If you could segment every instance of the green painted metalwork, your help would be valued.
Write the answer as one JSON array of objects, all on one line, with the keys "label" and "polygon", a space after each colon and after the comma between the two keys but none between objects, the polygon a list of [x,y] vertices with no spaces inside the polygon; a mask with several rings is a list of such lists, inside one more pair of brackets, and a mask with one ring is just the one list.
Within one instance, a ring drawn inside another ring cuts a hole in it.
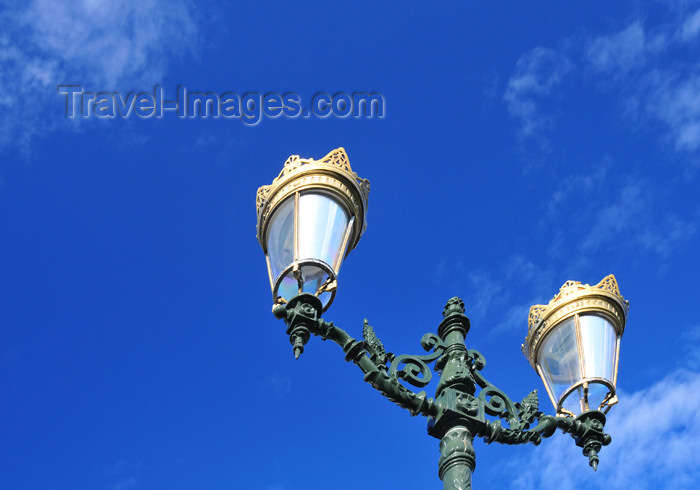
[{"label": "green painted metalwork", "polygon": [[[429,333],[422,336],[421,345],[428,354],[395,356],[387,351],[366,319],[363,328],[363,340],[357,340],[340,328],[321,318],[322,303],[315,295],[301,294],[284,305],[274,306],[273,315],[285,321],[295,357],[299,357],[312,334],[337,343],[345,354],[345,359],[357,365],[364,374],[364,380],[390,400],[414,415],[421,414],[428,418],[428,434],[441,440],[438,472],[445,490],[471,490],[471,475],[475,467],[473,439],[478,436],[488,443],[517,444],[532,443],[536,445],[559,429],[570,435],[588,458],[590,466],[595,470],[599,461],[598,453],[612,438],[604,432],[605,415],[598,411],[587,411],[575,418],[548,416],[539,411],[537,391],[533,390],[520,402],[514,402],[503,392],[487,380],[481,373],[486,364],[485,359],[478,351],[466,348],[465,339],[470,327],[462,300],[456,297],[447,301],[437,335]],[[440,377],[434,398],[429,398],[425,391],[414,392],[402,383],[419,388],[425,387],[431,380],[433,372],[430,367],[431,363]]]}]

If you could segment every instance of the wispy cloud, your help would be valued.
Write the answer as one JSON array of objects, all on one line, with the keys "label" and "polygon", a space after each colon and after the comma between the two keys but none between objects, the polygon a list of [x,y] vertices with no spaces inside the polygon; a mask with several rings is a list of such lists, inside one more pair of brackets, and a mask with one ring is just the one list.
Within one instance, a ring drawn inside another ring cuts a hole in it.
[{"label": "wispy cloud", "polygon": [[[614,253],[625,259],[632,252],[636,256],[653,258],[659,265],[691,242],[700,227],[700,210],[681,216],[665,210],[650,183],[641,179],[620,183],[620,176],[609,173],[607,164],[603,164],[586,173],[572,175],[562,180],[561,186],[542,202],[546,210],[540,226],[548,240],[548,257],[530,258],[520,255],[512,255],[498,271],[476,270],[466,272],[460,264],[459,278],[466,278],[469,294],[465,298],[469,315],[475,323],[486,322],[490,323],[489,336],[495,336],[524,329],[530,305],[547,302],[565,280],[598,281],[600,277],[585,277],[599,253],[609,256]],[[442,275],[448,274],[443,266]]]},{"label": "wispy cloud", "polygon": [[694,59],[694,42],[700,31],[700,10],[685,15],[677,22],[659,26],[651,36],[639,19],[620,32],[598,37],[590,43],[587,52],[591,68],[612,77],[618,83],[613,85],[611,90],[624,90],[625,110],[631,115],[661,122],[666,126],[668,136],[679,150],[694,151],[700,148],[700,67],[695,63],[682,62],[683,57]]},{"label": "wispy cloud", "polygon": [[658,195],[657,187],[646,179],[629,180],[625,181],[618,175],[610,173],[605,165],[590,172],[567,177],[546,203],[547,212],[539,225],[544,229],[554,228],[559,230],[551,244],[550,253],[553,259],[571,258],[571,252],[575,251],[584,259],[600,251],[611,252],[650,254],[663,261],[679,251],[694,239],[700,226],[700,209],[688,207],[679,210],[680,215],[665,209],[663,198]]},{"label": "wispy cloud", "polygon": [[684,330],[681,334],[679,343],[684,354],[688,359],[687,363],[690,368],[695,370],[700,371],[700,349],[697,348],[700,346],[700,324]]},{"label": "wispy cloud", "polygon": [[656,253],[663,258],[667,257],[674,251],[680,247],[689,240],[696,234],[698,227],[698,222],[697,218],[689,221],[684,221],[671,214],[667,214],[657,225],[655,229],[649,228],[641,231],[637,238],[645,249]]},{"label": "wispy cloud", "polygon": [[593,213],[588,223],[583,222],[586,235],[580,246],[581,252],[588,253],[603,249],[609,250],[614,249],[627,250],[631,248],[656,254],[659,258],[664,259],[687,243],[696,234],[699,224],[697,214],[685,220],[670,212],[661,212],[648,184],[643,180],[627,183],[615,194],[610,196],[607,205],[599,206],[596,201],[591,208],[600,209]]},{"label": "wispy cloud", "polygon": [[470,272],[467,276],[468,285],[465,289],[470,292],[465,298],[469,315],[474,323],[489,323],[488,338],[493,338],[506,333],[526,330],[528,312],[531,305],[541,302],[543,298],[549,298],[555,290],[555,273],[551,267],[542,267],[520,255],[514,255],[505,261],[502,269],[498,275],[482,270]]},{"label": "wispy cloud", "polygon": [[127,478],[114,484],[111,487],[112,490],[126,490],[134,488],[139,484],[135,478]]},{"label": "wispy cloud", "polygon": [[679,68],[660,71],[653,71],[644,78],[644,84],[639,87],[634,107],[640,108],[644,115],[654,118],[664,123],[670,137],[678,150],[694,151],[700,149],[700,67],[695,66],[683,69]]},{"label": "wispy cloud", "polygon": [[172,60],[193,52],[199,29],[187,0],[98,0],[64,1],[35,0],[27,4],[16,2],[0,13],[3,32],[0,37],[0,148],[11,145],[27,151],[33,138],[38,134],[69,123],[58,118],[49,118],[46,114],[58,114],[58,110],[47,112],[47,107],[61,107],[56,87],[60,84],[77,84],[103,90],[133,89],[152,86],[163,79]]},{"label": "wispy cloud", "polygon": [[644,63],[646,48],[646,41],[644,29],[639,21],[636,21],[620,32],[609,36],[600,36],[593,40],[587,52],[589,62],[596,69],[603,71],[613,71],[620,70],[625,72]]},{"label": "wispy cloud", "polygon": [[520,121],[520,135],[525,138],[539,135],[541,130],[548,128],[552,124],[553,116],[542,110],[541,105],[542,100],[550,97],[555,89],[562,81],[565,76],[572,68],[572,63],[561,53],[554,50],[538,47],[522,56],[517,63],[515,73],[509,80],[504,97],[510,114]]},{"label": "wispy cloud", "polygon": [[108,486],[112,490],[126,490],[138,487],[139,482],[138,475],[141,464],[128,460],[119,460],[110,468],[106,472],[110,480],[114,481]]},{"label": "wispy cloud", "polygon": [[583,250],[588,251],[596,249],[604,245],[608,245],[618,240],[623,232],[630,229],[637,223],[640,216],[648,206],[647,198],[644,194],[644,188],[642,182],[636,182],[625,185],[621,190],[618,196],[614,197],[611,203],[602,207],[586,232],[587,237],[582,244]]},{"label": "wispy cloud", "polygon": [[194,19],[186,3],[182,1],[142,0],[101,1],[93,0],[58,2],[47,0],[35,0],[26,11],[20,14],[30,29],[30,38],[34,46],[44,58],[62,64],[70,76],[74,73],[89,75],[91,82],[114,86],[124,83],[158,81],[164,76],[171,58],[190,51],[196,38],[197,30]]},{"label": "wispy cloud", "polygon": [[558,183],[558,187],[553,193],[546,205],[547,217],[551,219],[562,216],[571,206],[571,201],[584,203],[588,200],[591,193],[599,188],[608,178],[608,167],[605,165],[600,165],[585,174],[573,174],[563,179]]},{"label": "wispy cloud", "polygon": [[547,100],[565,88],[564,82],[568,80],[617,95],[622,102],[618,109],[620,116],[629,118],[637,124],[661,124],[665,131],[661,132],[662,139],[670,141],[677,151],[692,152],[700,151],[700,64],[690,60],[697,60],[697,39],[700,34],[700,10],[691,10],[686,3],[668,7],[682,10],[674,21],[648,27],[648,18],[638,18],[617,32],[561,40],[557,48],[538,47],[526,53],[519,59],[505,91],[504,98],[509,112],[519,123],[521,137],[539,141],[547,141],[547,131],[551,126],[552,114],[543,109]]},{"label": "wispy cloud", "polygon": [[685,42],[689,42],[696,38],[700,33],[700,9],[699,9],[683,22],[683,24],[679,30],[678,35],[681,41]]}]

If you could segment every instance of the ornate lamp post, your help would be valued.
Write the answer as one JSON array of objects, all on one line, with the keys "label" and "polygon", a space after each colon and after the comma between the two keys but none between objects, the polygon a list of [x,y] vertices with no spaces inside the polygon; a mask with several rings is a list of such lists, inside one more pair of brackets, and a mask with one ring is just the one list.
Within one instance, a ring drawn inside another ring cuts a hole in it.
[{"label": "ornate lamp post", "polygon": [[[290,157],[273,183],[257,190],[257,235],[266,256],[273,298],[273,314],[285,322],[295,356],[299,357],[311,334],[335,341],[343,350],[346,360],[355,363],[364,374],[364,379],[385,396],[414,415],[420,414],[428,418],[428,433],[440,440],[439,475],[446,490],[471,488],[471,475],[475,467],[473,439],[478,436],[490,443],[519,444],[531,442],[536,445],[559,429],[571,435],[596,470],[600,448],[610,443],[611,437],[604,432],[605,413],[617,401],[615,390],[619,345],[626,321],[628,302],[621,296],[614,276],[610,275],[594,287],[569,280],[547,306],[535,305],[530,309],[529,330],[522,350],[542,379],[557,412],[556,417],[539,412],[536,389],[517,404],[482,376],[485,360],[478,351],[466,348],[465,339],[470,327],[461,298],[452,298],[447,302],[437,334],[426,333],[420,341],[427,355],[397,355],[387,352],[366,319],[363,330],[363,340],[358,340],[320,316],[328,309],[336,293],[338,272],[342,261],[357,244],[365,227],[369,182],[360,178],[352,171],[345,151],[340,147],[319,160]],[[432,363],[440,378],[434,398],[429,398],[425,391],[415,392],[403,384],[421,388],[430,383]]]}]

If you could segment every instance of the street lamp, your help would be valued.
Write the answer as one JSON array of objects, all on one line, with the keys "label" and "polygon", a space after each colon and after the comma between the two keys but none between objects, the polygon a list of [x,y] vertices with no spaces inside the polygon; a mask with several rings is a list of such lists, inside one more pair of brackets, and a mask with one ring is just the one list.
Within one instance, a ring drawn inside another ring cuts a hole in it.
[{"label": "street lamp", "polygon": [[595,286],[583,285],[579,282],[567,281],[548,305],[532,305],[529,316],[529,330],[523,348],[523,352],[542,379],[552,402],[558,414],[575,416],[592,409],[606,412],[618,401],[615,392],[620,340],[623,333],[629,303],[621,296],[615,277],[610,274]]},{"label": "street lamp", "polygon": [[334,300],[337,284],[337,277],[342,261],[357,244],[366,226],[366,216],[369,181],[358,177],[351,169],[345,150],[339,147],[321,160],[303,159],[296,155],[290,156],[285,163],[282,171],[271,185],[259,187],[257,194],[257,210],[258,214],[257,237],[266,255],[268,270],[273,296],[273,303],[282,305],[300,293],[311,293],[321,300],[324,312]]},{"label": "street lamp", "polygon": [[[427,355],[395,355],[387,351],[366,319],[363,328],[363,340],[357,340],[342,329],[320,317],[334,300],[340,263],[357,244],[365,228],[369,183],[352,171],[345,150],[340,147],[319,160],[290,157],[272,185],[260,187],[257,194],[257,235],[266,257],[273,299],[273,314],[285,322],[295,356],[299,357],[311,334],[335,341],[343,350],[346,360],[355,363],[364,374],[364,380],[392,401],[414,415],[420,414],[428,418],[428,433],[440,440],[439,474],[445,490],[471,489],[471,476],[475,466],[473,437],[506,444],[540,443],[543,437],[550,437],[558,428],[571,435],[595,471],[599,462],[598,451],[612,440],[604,431],[605,413],[616,401],[615,388],[620,340],[625,324],[629,304],[621,295],[614,276],[610,275],[594,287],[568,280],[548,305],[535,305],[530,310],[528,334],[522,350],[542,379],[557,412],[556,417],[539,412],[537,390],[533,391],[517,404],[481,374],[486,361],[478,351],[466,348],[465,339],[470,327],[461,298],[451,298],[446,304],[437,334],[427,333],[420,342]],[[420,388],[427,386],[431,379],[433,362],[435,372],[440,375],[434,399],[408,388],[404,383]]]}]

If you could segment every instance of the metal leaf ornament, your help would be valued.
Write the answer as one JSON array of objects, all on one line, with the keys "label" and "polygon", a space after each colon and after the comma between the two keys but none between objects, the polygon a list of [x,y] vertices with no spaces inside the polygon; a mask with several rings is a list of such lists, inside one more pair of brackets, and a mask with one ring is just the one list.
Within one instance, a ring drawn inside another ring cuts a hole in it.
[{"label": "metal leaf ornament", "polygon": [[386,367],[385,364],[393,357],[391,354],[387,354],[383,345],[379,338],[376,335],[374,330],[369,323],[367,319],[364,319],[363,331],[363,335],[365,347],[369,354],[372,360],[382,371],[386,371]]},{"label": "metal leaf ornament", "polygon": [[539,401],[538,398],[537,390],[533,390],[517,405],[519,412],[518,416],[522,423],[524,423],[526,428],[537,418]]}]

